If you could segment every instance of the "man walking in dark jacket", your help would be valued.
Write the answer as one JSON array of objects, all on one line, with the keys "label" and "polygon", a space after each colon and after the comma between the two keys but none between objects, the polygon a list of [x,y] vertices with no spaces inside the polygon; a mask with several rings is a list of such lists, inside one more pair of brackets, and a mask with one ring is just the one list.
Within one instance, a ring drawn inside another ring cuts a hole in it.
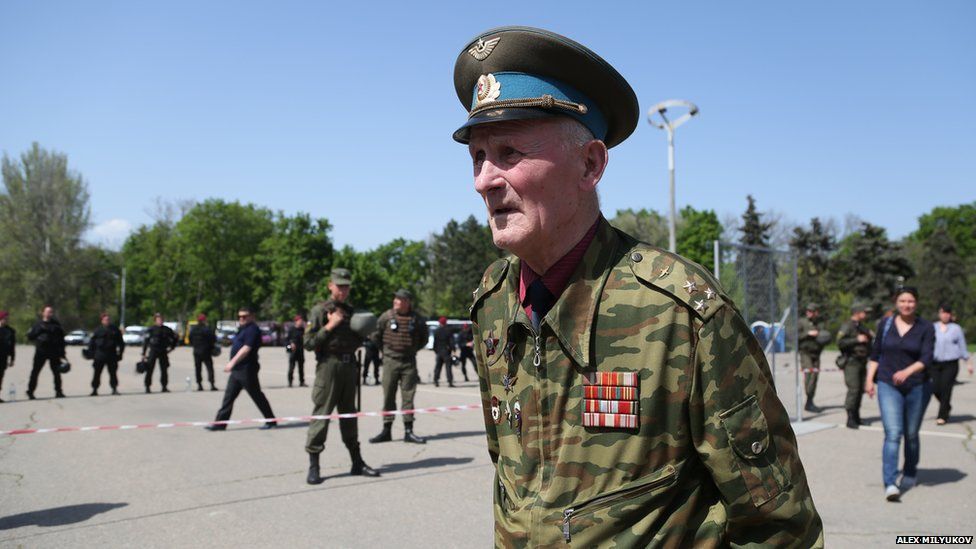
[{"label": "man walking in dark jacket", "polygon": [[168,382],[168,369],[170,365],[168,355],[177,345],[177,337],[173,330],[164,324],[162,313],[155,313],[154,318],[155,325],[148,330],[144,339],[142,356],[143,360],[147,362],[145,374],[145,393],[151,393],[152,372],[158,360],[160,368],[160,382],[162,386],[162,392],[169,392],[167,388]]},{"label": "man walking in dark jacket", "polygon": [[[260,366],[258,359],[258,352],[261,345],[261,332],[254,322],[251,308],[242,307],[239,311],[238,316],[240,327],[238,332],[234,337],[230,353],[232,357],[223,370],[230,373],[225,390],[224,400],[214,422],[227,421],[231,415],[234,402],[242,390],[246,391],[265,418],[275,418],[266,396],[261,389],[258,377]],[[213,423],[205,428],[211,431],[221,431],[226,429],[226,424]],[[274,422],[265,422],[260,429],[271,429],[278,425]]]},{"label": "man walking in dark jacket", "polygon": [[433,349],[436,355],[436,359],[434,373],[434,383],[435,387],[439,387],[439,382],[442,366],[446,366],[446,376],[450,387],[454,387],[452,365],[455,345],[453,335],[447,325],[447,318],[442,316],[438,319],[439,326],[434,333]]},{"label": "man walking in dark jacket", "polygon": [[288,355],[288,368],[287,379],[289,388],[293,386],[294,372],[296,365],[298,370],[299,383],[301,387],[307,386],[305,382],[304,365],[304,346],[305,320],[299,315],[294,316],[294,325],[288,329],[286,336],[286,343]]},{"label": "man walking in dark jacket", "polygon": [[[11,327],[7,325],[8,320],[8,315],[7,311],[0,311],[0,389],[2,389],[2,383],[5,371],[8,367],[12,367],[14,363],[16,340],[16,331]],[[1,398],[0,402],[4,402]]]},{"label": "man walking in dark jacket", "polygon": [[100,383],[100,379],[103,369],[107,367],[109,375],[109,380],[113,395],[118,395],[118,380],[117,375],[118,363],[122,358],[125,345],[120,329],[111,323],[108,313],[103,313],[100,319],[101,325],[94,332],[89,342],[88,349],[93,359],[93,366],[94,372],[92,382],[92,391],[91,396],[97,396]]},{"label": "man walking in dark jacket", "polygon": [[202,366],[206,365],[211,391],[217,391],[214,381],[213,352],[216,347],[216,334],[207,324],[207,317],[203,314],[199,314],[197,318],[197,324],[192,327],[189,334],[189,340],[193,350],[196,381],[198,386],[198,391],[203,391],[202,380]]},{"label": "man walking in dark jacket", "polygon": [[43,308],[40,320],[33,325],[27,335],[28,340],[35,343],[36,347],[31,374],[29,379],[27,395],[29,399],[33,400],[39,374],[45,363],[49,363],[54,379],[55,394],[56,398],[65,398],[62,391],[61,374],[59,368],[61,360],[65,355],[64,331],[58,321],[54,317],[54,308],[48,305]]}]

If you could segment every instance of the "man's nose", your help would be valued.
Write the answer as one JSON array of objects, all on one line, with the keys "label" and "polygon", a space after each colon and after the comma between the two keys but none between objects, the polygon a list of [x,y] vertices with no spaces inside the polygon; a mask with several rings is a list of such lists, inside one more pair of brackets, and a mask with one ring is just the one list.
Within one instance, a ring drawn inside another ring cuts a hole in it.
[{"label": "man's nose", "polygon": [[482,164],[481,168],[475,179],[475,191],[483,195],[491,190],[503,187],[505,184],[502,171],[497,168],[491,161],[485,160]]}]

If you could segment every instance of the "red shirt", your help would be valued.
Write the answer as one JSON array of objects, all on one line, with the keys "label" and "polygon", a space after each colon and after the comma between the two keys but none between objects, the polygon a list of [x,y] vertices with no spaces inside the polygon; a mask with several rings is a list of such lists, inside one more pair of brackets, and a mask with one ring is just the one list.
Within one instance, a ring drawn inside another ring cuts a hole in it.
[{"label": "red shirt", "polygon": [[[588,247],[594,238],[600,221],[599,218],[576,245],[542,275],[543,284],[557,300],[568,284],[569,280],[583,258]],[[530,319],[532,315],[531,306],[528,301],[527,288],[541,276],[532,269],[522,260],[520,269],[519,300]]]}]

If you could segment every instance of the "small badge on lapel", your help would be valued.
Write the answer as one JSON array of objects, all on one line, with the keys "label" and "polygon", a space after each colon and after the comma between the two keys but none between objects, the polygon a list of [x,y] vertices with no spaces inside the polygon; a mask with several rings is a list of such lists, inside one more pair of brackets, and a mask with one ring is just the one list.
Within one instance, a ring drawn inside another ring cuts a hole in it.
[{"label": "small badge on lapel", "polygon": [[495,337],[493,330],[491,330],[488,337],[484,341],[485,346],[486,350],[486,356],[493,356],[496,352],[499,339]]},{"label": "small badge on lapel", "polygon": [[513,376],[509,374],[505,374],[502,379],[502,381],[506,394],[512,391],[517,380],[517,376]]},{"label": "small badge on lapel", "polygon": [[513,429],[516,433],[520,441],[521,435],[522,419],[520,402],[516,399],[513,409],[513,416],[514,416],[511,420]]}]

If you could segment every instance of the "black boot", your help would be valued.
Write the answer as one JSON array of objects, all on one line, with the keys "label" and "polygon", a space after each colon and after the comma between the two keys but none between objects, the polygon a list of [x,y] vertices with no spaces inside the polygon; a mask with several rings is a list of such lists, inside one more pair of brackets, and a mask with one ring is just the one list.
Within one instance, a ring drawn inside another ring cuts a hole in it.
[{"label": "black boot", "polygon": [[218,391],[217,386],[216,388],[215,384],[211,383],[211,391]]},{"label": "black boot", "polygon": [[375,443],[390,442],[392,439],[391,430],[392,426],[392,422],[384,423],[383,428],[380,434],[369,439],[369,443]]},{"label": "black boot", "polygon": [[204,389],[202,383],[203,382],[198,382],[198,391],[204,391]]},{"label": "black boot", "polygon": [[417,435],[413,431],[412,424],[405,425],[405,431],[404,442],[419,444],[426,444],[426,439]]},{"label": "black boot", "polygon": [[309,453],[309,468],[307,478],[306,480],[308,484],[313,485],[321,484],[324,480],[320,475],[319,453]]},{"label": "black boot", "polygon": [[358,442],[353,444],[347,445],[352,462],[350,474],[356,476],[379,477],[380,473],[366,464],[362,458]]},{"label": "black boot", "polygon": [[804,409],[809,412],[813,413],[817,413],[821,411],[814,403],[812,399],[808,399]]},{"label": "black boot", "polygon": [[847,420],[846,427],[852,429],[859,429],[859,424],[856,418],[856,412],[848,411],[847,414]]}]

